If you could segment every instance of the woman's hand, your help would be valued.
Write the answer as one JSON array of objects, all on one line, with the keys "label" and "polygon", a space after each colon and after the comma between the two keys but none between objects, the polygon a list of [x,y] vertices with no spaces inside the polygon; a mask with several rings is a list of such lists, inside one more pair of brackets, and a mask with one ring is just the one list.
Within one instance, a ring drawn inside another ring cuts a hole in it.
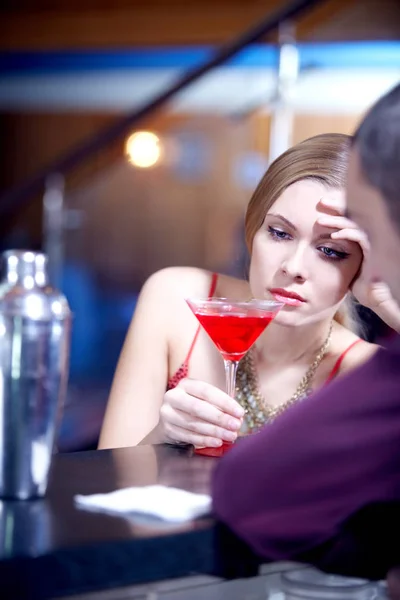
[{"label": "woman's hand", "polygon": [[[370,245],[366,233],[359,228],[357,224],[345,216],[345,207],[341,202],[327,198],[321,198],[318,206],[327,213],[318,218],[318,223],[323,226],[337,230],[331,234],[331,238],[335,240],[343,239],[358,243],[360,246],[364,256],[364,260],[363,264],[368,257],[370,250]],[[360,275],[362,277],[362,268]]]},{"label": "woman's hand", "polygon": [[363,253],[363,262],[360,270],[352,286],[352,292],[360,303],[372,309],[371,302],[374,303],[374,299],[371,296],[371,283],[365,278],[365,264],[368,259],[370,248],[367,236],[357,225],[357,224],[344,216],[345,208],[340,202],[327,198],[322,198],[319,203],[319,207],[328,213],[318,218],[318,223],[329,228],[336,229],[331,233],[331,238],[337,240],[341,239],[355,242],[359,244]]},{"label": "woman's hand", "polygon": [[331,213],[318,219],[319,224],[337,229],[331,235],[332,239],[345,239],[359,243],[364,255],[363,265],[357,278],[354,282],[352,288],[352,292],[359,302],[374,312],[385,322],[396,331],[400,331],[400,307],[393,297],[387,284],[380,280],[372,279],[366,275],[368,272],[366,265],[369,259],[370,247],[368,239],[365,233],[352,221],[344,216],[344,206],[333,200],[326,198],[321,198],[319,205]]},{"label": "woman's hand", "polygon": [[224,441],[231,442],[235,441],[241,426],[244,411],[236,401],[229,397],[226,393],[210,384],[190,379],[183,379],[177,387],[165,393],[163,403],[160,410],[160,425],[166,442],[182,442],[191,444],[197,447],[220,447]]},{"label": "woman's hand", "polygon": [[399,333],[400,331],[400,306],[392,295],[390,289],[386,283],[379,280],[367,281],[361,276],[355,283],[353,287],[353,293],[360,302],[374,312],[390,327]]}]

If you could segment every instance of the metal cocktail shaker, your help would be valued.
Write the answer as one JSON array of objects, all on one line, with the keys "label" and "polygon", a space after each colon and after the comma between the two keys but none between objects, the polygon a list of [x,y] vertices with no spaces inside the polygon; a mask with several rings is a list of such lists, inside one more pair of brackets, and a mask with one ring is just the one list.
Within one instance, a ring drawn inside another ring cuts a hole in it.
[{"label": "metal cocktail shaker", "polygon": [[71,313],[66,297],[49,285],[47,273],[47,259],[44,254],[27,251],[11,251],[4,252],[5,276],[0,285],[0,497],[24,499],[45,496],[59,414],[65,395],[68,377],[71,319]]}]

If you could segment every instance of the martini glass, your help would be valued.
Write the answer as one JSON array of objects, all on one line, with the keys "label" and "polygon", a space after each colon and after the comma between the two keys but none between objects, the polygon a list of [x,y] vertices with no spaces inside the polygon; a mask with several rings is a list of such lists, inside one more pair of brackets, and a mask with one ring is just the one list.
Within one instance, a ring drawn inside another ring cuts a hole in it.
[{"label": "martini glass", "polygon": [[260,300],[254,299],[247,301],[236,301],[223,298],[213,297],[200,299],[192,298],[186,299],[187,303],[202,326],[220,352],[224,361],[226,377],[226,391],[233,399],[235,395],[236,376],[238,364],[260,335],[273,320],[284,303],[272,300]]}]

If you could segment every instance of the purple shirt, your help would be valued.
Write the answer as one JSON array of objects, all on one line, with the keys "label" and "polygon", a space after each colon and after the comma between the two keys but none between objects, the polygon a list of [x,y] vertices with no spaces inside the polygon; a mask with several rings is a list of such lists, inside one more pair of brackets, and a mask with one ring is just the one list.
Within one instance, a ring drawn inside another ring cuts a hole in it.
[{"label": "purple shirt", "polygon": [[400,500],[400,336],[396,337],[387,350],[379,350],[375,356],[361,367],[325,387],[310,397],[289,409],[259,433],[241,441],[221,459],[214,473],[213,484],[213,498],[215,514],[262,556],[270,560],[296,559],[338,535],[341,527],[348,518],[369,503]]}]

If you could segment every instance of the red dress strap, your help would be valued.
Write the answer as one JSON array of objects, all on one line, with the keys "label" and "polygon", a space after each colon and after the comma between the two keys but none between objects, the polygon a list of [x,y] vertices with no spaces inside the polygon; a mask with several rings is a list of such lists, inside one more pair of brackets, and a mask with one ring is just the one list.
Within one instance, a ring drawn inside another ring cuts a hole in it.
[{"label": "red dress strap", "polygon": [[208,297],[208,298],[212,298],[215,292],[216,287],[218,279],[218,275],[217,273],[213,273],[209,292]]},{"label": "red dress strap", "polygon": [[[189,368],[189,362],[194,348],[199,334],[201,329],[201,325],[199,325],[197,329],[188,352],[186,357],[184,361],[180,367],[173,376],[170,377],[167,383],[167,390],[171,389],[177,386],[180,381],[186,377],[187,377]],[[215,291],[217,283],[218,277],[218,273],[213,273],[212,276],[211,283],[208,295],[208,299],[212,297]]]},{"label": "red dress strap", "polygon": [[[195,345],[199,334],[201,329],[201,325],[199,325],[197,329],[196,333],[193,339],[187,355],[185,359],[184,364],[188,364]],[[217,283],[218,275],[217,273],[213,273],[210,287],[208,295],[208,299],[212,297],[215,291]]]},{"label": "red dress strap", "polygon": [[345,357],[352,348],[362,341],[363,340],[359,339],[353,342],[339,357],[336,362],[333,368],[326,381],[326,383],[328,383],[335,378],[339,371],[342,363]]}]

